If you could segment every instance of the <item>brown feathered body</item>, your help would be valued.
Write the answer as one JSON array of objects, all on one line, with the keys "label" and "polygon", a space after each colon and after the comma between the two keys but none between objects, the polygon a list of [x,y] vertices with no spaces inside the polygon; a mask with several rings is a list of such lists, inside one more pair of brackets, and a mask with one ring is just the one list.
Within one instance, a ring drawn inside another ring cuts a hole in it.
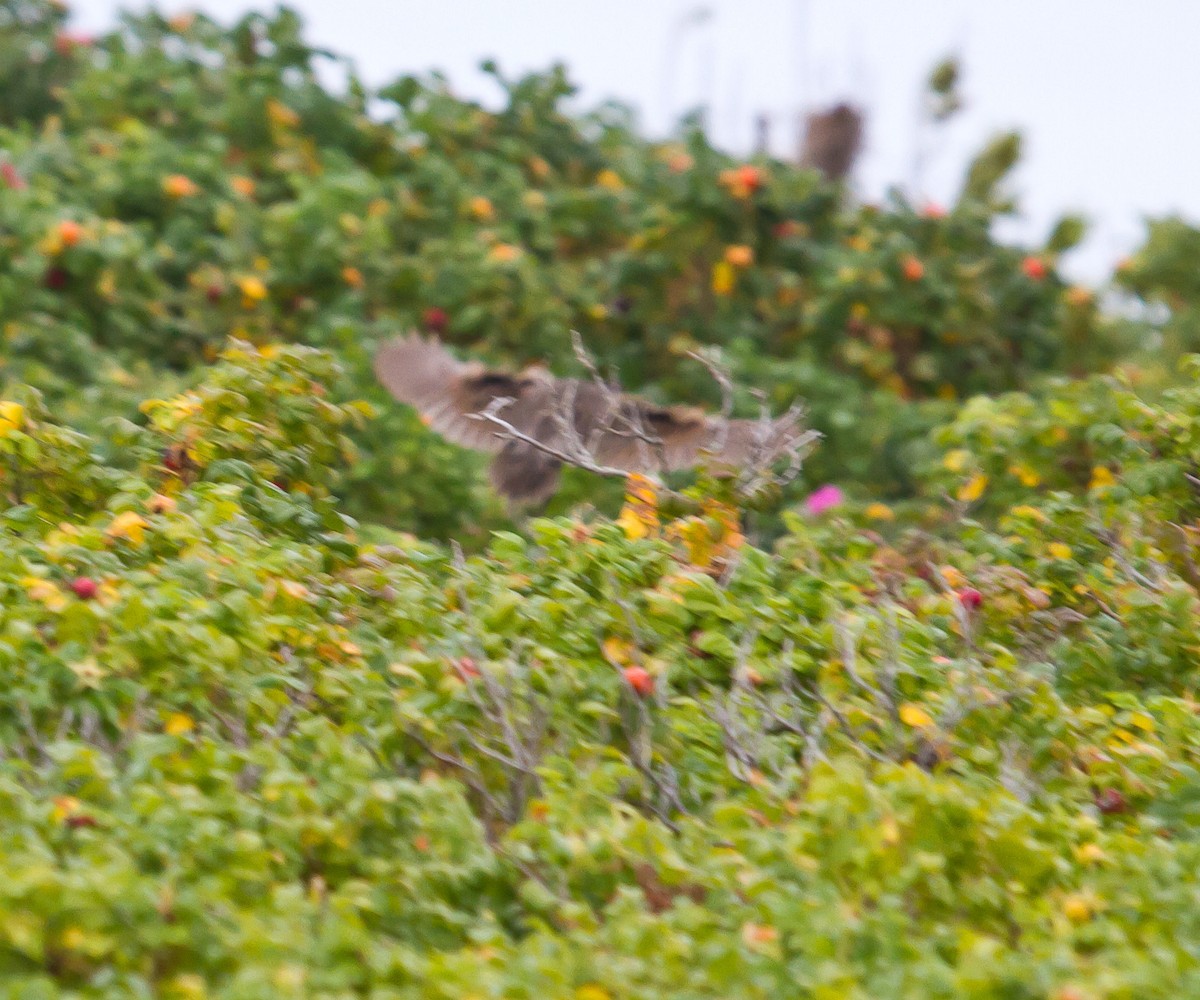
[{"label": "brown feathered body", "polygon": [[802,166],[819,170],[829,179],[837,181],[843,180],[850,172],[862,147],[864,127],[862,113],[849,104],[841,103],[826,111],[810,114],[807,119],[804,140],[800,158]]},{"label": "brown feathered body", "polygon": [[[545,500],[557,490],[563,460],[544,449],[572,457],[582,445],[595,465],[628,472],[653,473],[693,467],[708,455],[718,470],[731,471],[748,462],[771,459],[783,453],[795,438],[795,420],[768,422],[714,418],[691,406],[662,407],[586,380],[556,378],[541,370],[513,373],[488,369],[478,363],[460,363],[437,341],[410,335],[388,342],[375,356],[375,371],[382,384],[396,399],[413,406],[433,429],[457,444],[494,454],[489,475],[495,490],[514,501],[536,502]],[[506,435],[495,423],[475,417],[493,406],[498,417],[544,448]]]}]

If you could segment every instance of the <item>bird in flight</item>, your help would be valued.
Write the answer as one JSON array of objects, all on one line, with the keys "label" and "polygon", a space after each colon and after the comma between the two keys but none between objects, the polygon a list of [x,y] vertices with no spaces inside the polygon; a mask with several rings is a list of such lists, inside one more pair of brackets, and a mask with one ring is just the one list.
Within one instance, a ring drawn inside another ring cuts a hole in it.
[{"label": "bird in flight", "polygon": [[[558,378],[539,368],[519,373],[488,369],[479,362],[461,363],[438,341],[412,334],[391,340],[375,354],[374,368],[379,381],[396,399],[414,407],[429,426],[454,443],[494,455],[489,473],[493,487],[512,502],[535,503],[548,499],[556,491],[563,462],[628,473],[654,473],[691,468],[709,458],[714,469],[729,474],[750,463],[768,463],[788,452],[801,437],[795,413],[769,421],[726,419],[689,406],[662,407],[592,380]],[[486,413],[497,417],[503,424],[478,416]]]}]

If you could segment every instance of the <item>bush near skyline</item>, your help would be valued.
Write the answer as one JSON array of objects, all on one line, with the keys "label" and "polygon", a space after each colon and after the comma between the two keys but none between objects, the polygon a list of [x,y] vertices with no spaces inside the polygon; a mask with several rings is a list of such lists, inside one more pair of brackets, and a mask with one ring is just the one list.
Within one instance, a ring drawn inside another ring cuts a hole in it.
[{"label": "bush near skyline", "polygon": [[[1152,221],[1145,245],[1115,276],[1122,309],[1060,279],[1056,264],[1084,232],[1067,216],[1041,247],[1008,247],[989,235],[994,219],[1016,208],[1008,180],[1020,140],[1001,136],[969,165],[956,203],[858,205],[818,175],[775,160],[733,161],[687,126],[675,142],[646,142],[621,110],[573,111],[563,71],[509,81],[498,112],[460,100],[437,78],[330,90],[314,71],[323,58],[287,10],[222,26],[201,15],[129,17],[102,38],[74,36],[60,4],[0,2],[0,678],[0,987],[13,997],[832,997],[1142,998],[1200,993],[1200,706],[1195,697],[1200,631],[1200,389],[1196,386],[1197,230],[1179,218]],[[717,347],[736,383],[739,414],[803,399],[823,439],[797,483],[746,512],[703,479],[675,499],[575,472],[545,517],[513,524],[487,488],[479,458],[445,443],[374,384],[369,358],[380,341],[411,327],[438,334],[465,356],[576,374],[570,330],[630,388],[662,402],[718,402],[718,389],[689,351]],[[930,101],[948,101],[953,81],[934,74]]]}]

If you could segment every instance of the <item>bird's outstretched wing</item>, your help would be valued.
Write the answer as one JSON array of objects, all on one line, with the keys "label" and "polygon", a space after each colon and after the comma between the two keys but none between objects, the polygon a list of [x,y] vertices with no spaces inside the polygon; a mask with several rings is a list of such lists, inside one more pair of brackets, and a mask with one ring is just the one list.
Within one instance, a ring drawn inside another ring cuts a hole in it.
[{"label": "bird's outstretched wing", "polygon": [[661,407],[641,398],[611,390],[590,381],[507,373],[457,361],[439,342],[412,335],[391,341],[375,357],[375,374],[394,397],[416,408],[433,428],[454,443],[495,454],[491,479],[499,491],[513,498],[544,498],[556,488],[560,462],[526,442],[505,439],[491,423],[472,418],[503,397],[511,400],[497,415],[514,428],[546,448],[570,456],[583,451],[596,465],[632,472],[659,472],[691,468],[707,458],[715,469],[731,472],[750,464],[768,463],[788,450],[799,432],[794,416],[771,421],[727,420],[688,406]]},{"label": "bird's outstretched wing", "polygon": [[[798,431],[795,420],[786,417],[772,422],[715,417],[693,407],[685,406],[660,407],[636,396],[621,395],[618,405],[609,407],[593,440],[592,452],[599,463],[632,472],[650,472],[689,469],[707,460],[715,467],[734,470],[752,462],[770,461],[782,453]],[[590,422],[581,418],[577,423],[588,426]]]},{"label": "bird's outstretched wing", "polygon": [[512,398],[515,405],[530,396],[537,380],[504,372],[488,370],[478,363],[465,364],[458,361],[435,339],[426,340],[416,334],[392,340],[380,349],[374,359],[375,372],[382,385],[398,400],[413,406],[432,428],[454,443],[481,451],[497,453],[505,443],[497,436],[495,428],[484,421],[472,419],[471,415],[484,411],[498,398]]}]

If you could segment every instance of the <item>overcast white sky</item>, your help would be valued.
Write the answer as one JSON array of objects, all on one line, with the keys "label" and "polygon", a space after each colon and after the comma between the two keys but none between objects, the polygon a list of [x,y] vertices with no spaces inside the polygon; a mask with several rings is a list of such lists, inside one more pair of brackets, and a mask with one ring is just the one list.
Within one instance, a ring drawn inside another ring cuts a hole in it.
[{"label": "overcast white sky", "polygon": [[[1026,157],[1018,179],[1025,214],[1005,235],[1038,240],[1061,211],[1082,211],[1095,221],[1090,238],[1068,267],[1075,275],[1097,281],[1140,240],[1143,216],[1177,211],[1200,221],[1200,2],[1191,0],[1003,0],[604,0],[291,0],[306,19],[310,40],[351,57],[368,83],[379,84],[403,73],[440,68],[461,94],[487,100],[495,95],[476,67],[483,58],[494,57],[507,76],[565,61],[587,107],[613,97],[638,108],[646,132],[659,135],[678,114],[707,102],[715,141],[732,150],[749,150],[756,113],[771,113],[776,153],[793,150],[798,109],[848,97],[864,105],[870,115],[868,147],[858,171],[858,187],[864,198],[879,198],[892,183],[913,188],[917,97],[931,65],[952,51],[962,57],[967,108],[943,134],[924,173],[921,192],[938,202],[952,199],[969,156],[998,130],[1018,126],[1026,133]],[[111,27],[118,8],[143,9],[141,0],[72,0],[80,30]],[[272,5],[241,0],[162,1],[156,5],[168,14],[197,7],[222,19]],[[708,20],[684,26],[689,11],[708,8]]]}]

